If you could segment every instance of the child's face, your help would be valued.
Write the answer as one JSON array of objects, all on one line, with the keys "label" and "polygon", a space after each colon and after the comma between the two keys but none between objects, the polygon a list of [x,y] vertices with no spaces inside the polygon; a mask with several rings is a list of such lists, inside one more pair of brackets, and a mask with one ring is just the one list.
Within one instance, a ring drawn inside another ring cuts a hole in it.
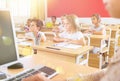
[{"label": "child's face", "polygon": [[112,17],[120,18],[120,0],[103,0],[104,4],[105,4],[106,8]]},{"label": "child's face", "polygon": [[61,17],[61,21],[63,25],[64,23],[64,21],[65,17]]},{"label": "child's face", "polygon": [[71,30],[71,26],[70,22],[66,19],[63,20],[64,24],[65,30],[70,31]]},{"label": "child's face", "polygon": [[37,28],[36,22],[31,22],[30,29],[31,32],[37,32],[38,30],[38,26]]},{"label": "child's face", "polygon": [[97,23],[98,25],[99,21],[94,15],[93,17],[91,17],[92,24],[96,25]]},{"label": "child's face", "polygon": [[27,25],[30,26],[31,22],[32,21],[27,21]]},{"label": "child's face", "polygon": [[53,17],[51,18],[52,22],[55,22],[56,20],[57,19]]}]

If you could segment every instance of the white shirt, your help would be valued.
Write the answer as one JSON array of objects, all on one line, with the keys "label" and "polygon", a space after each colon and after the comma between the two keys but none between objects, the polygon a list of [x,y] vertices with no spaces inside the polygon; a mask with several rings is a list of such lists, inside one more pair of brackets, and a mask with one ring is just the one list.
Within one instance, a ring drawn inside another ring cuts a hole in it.
[{"label": "white shirt", "polygon": [[81,32],[77,32],[70,34],[67,32],[65,31],[61,33],[60,32],[59,37],[64,38],[73,39],[74,40],[78,40],[84,37],[82,33]]},{"label": "white shirt", "polygon": [[37,36],[39,37],[35,37],[33,33],[34,32],[29,32],[24,35],[32,38],[33,38],[34,42],[35,45],[39,45],[40,39],[41,41],[41,36],[43,36],[46,41],[46,37],[44,33],[40,31],[39,31]]},{"label": "white shirt", "polygon": [[64,25],[62,24],[58,26],[60,32],[66,31],[65,30]]},{"label": "white shirt", "polygon": [[[105,30],[104,25],[100,25],[99,27],[95,27],[94,25],[90,27],[90,30],[95,30],[97,32],[102,31],[102,34],[105,35],[106,35],[106,31]],[[104,29],[104,30],[103,31],[103,29]]]}]

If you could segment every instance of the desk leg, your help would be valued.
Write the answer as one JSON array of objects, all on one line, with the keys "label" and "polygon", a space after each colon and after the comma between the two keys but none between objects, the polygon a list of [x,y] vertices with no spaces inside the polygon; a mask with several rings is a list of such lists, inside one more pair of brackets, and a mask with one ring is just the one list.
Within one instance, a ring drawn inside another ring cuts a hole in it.
[{"label": "desk leg", "polygon": [[76,64],[79,64],[80,59],[84,56],[82,55],[78,55],[76,58]]},{"label": "desk leg", "polygon": [[[88,66],[89,53],[89,50],[87,53],[79,55],[76,57],[76,64],[79,64],[84,65],[84,64]],[[84,59],[83,55],[84,55],[87,54],[86,59]],[[80,63],[80,58],[82,61]]]}]

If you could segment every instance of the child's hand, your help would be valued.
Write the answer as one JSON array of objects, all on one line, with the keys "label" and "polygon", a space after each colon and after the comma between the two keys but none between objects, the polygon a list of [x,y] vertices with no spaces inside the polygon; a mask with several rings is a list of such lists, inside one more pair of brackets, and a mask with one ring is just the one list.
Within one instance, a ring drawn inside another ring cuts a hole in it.
[{"label": "child's hand", "polygon": [[56,27],[52,29],[52,32],[59,33],[59,31],[60,31],[58,27]]},{"label": "child's hand", "polygon": [[94,32],[97,32],[95,30],[91,30],[92,35]]},{"label": "child's hand", "polygon": [[29,77],[23,79],[22,81],[50,81],[50,80],[43,76],[39,74],[35,74],[37,75],[33,75]]},{"label": "child's hand", "polygon": [[65,39],[65,41],[63,42],[72,43],[72,40],[70,39]]}]

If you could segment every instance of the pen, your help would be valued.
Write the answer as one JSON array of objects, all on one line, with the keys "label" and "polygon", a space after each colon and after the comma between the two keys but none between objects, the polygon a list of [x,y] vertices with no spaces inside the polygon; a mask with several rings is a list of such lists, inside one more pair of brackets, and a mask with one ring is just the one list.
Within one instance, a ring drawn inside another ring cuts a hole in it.
[{"label": "pen", "polygon": [[49,47],[45,47],[50,49],[61,50],[59,48]]}]

